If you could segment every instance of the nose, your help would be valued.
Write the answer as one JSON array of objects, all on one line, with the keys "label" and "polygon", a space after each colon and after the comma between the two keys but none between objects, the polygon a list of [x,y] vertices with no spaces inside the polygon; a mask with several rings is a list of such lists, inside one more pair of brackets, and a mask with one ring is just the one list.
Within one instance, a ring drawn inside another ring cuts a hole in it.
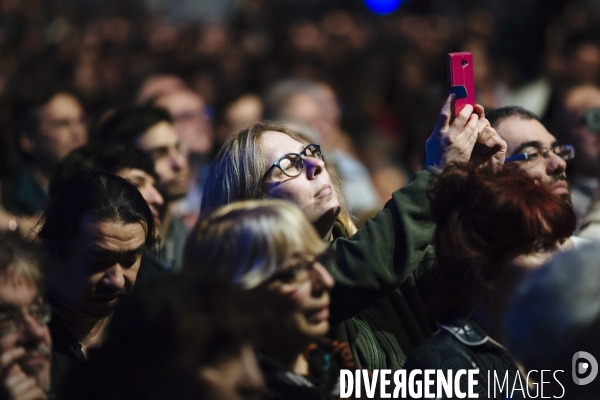
[{"label": "nose", "polygon": [[153,185],[149,185],[146,195],[146,200],[148,204],[159,206],[163,205],[164,201],[164,199],[160,193],[158,191]]},{"label": "nose", "polygon": [[46,337],[47,331],[47,326],[36,321],[31,315],[25,314],[23,319],[21,333],[21,342],[38,342],[42,340]]},{"label": "nose", "polygon": [[313,268],[313,289],[315,292],[330,291],[334,286],[335,282],[333,277],[325,267],[320,263],[316,262]]},{"label": "nose", "polygon": [[176,171],[180,171],[184,166],[187,162],[185,158],[185,157],[181,151],[177,149],[172,149],[170,156],[172,169]]},{"label": "nose", "polygon": [[308,179],[311,180],[315,178],[324,171],[325,167],[324,162],[318,158],[310,157],[303,157],[303,160],[305,167]]},{"label": "nose", "polygon": [[71,121],[69,125],[71,133],[71,137],[74,143],[80,144],[84,144],[87,140],[88,136],[87,133],[87,129],[85,123],[80,119],[75,120]]},{"label": "nose", "polygon": [[125,279],[123,267],[117,263],[105,271],[102,281],[105,287],[113,289],[122,289],[125,285]]},{"label": "nose", "polygon": [[565,172],[567,167],[566,161],[555,153],[551,151],[548,158],[547,165],[547,171],[548,175],[559,175]]}]

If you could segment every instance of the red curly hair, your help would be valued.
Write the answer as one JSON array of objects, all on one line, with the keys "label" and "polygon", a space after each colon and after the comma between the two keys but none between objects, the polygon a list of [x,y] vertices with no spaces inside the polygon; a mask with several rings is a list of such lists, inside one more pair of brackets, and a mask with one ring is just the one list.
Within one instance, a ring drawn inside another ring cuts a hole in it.
[{"label": "red curly hair", "polygon": [[438,275],[437,285],[430,308],[437,318],[449,311],[460,314],[469,313],[479,300],[493,293],[495,283],[502,274],[504,265],[518,255],[553,249],[572,235],[577,226],[577,217],[571,205],[516,167],[508,166],[497,172],[467,164],[448,166],[441,175],[430,193],[433,217],[436,223],[435,240]]}]

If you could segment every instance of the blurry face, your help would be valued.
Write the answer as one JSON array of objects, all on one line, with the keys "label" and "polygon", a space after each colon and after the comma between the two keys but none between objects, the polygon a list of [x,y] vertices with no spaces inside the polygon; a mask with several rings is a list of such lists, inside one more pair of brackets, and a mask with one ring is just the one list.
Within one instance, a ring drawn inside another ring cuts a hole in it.
[{"label": "blurry face", "polygon": [[139,149],[151,155],[155,164],[155,170],[159,178],[158,187],[165,200],[170,201],[185,196],[187,189],[189,178],[189,167],[186,159],[179,148],[179,139],[173,126],[167,122],[160,122],[149,129],[139,138],[136,143]]},{"label": "blurry face", "polygon": [[[330,231],[340,211],[340,205],[330,177],[325,167],[324,162],[319,159],[311,157],[303,157],[304,163],[304,170],[299,176],[293,177],[284,176],[280,170],[275,167],[270,170],[269,174],[264,180],[262,190],[270,198],[287,200],[299,206],[308,218],[317,228],[321,236]],[[268,165],[267,169],[281,157],[288,153],[299,153],[303,151],[305,145],[280,132],[265,132],[261,138],[262,149]]]},{"label": "blurry face", "polygon": [[64,157],[74,149],[83,145],[87,142],[87,129],[83,121],[84,116],[82,107],[78,101],[74,96],[65,93],[61,93],[54,96],[41,110],[39,131],[34,140],[35,144],[34,153],[44,161],[48,166],[53,167],[57,165]]},{"label": "blurry face", "polygon": [[153,215],[155,223],[159,225],[160,223],[160,215],[159,210],[164,202],[162,195],[158,191],[155,186],[155,181],[153,177],[142,170],[134,168],[126,168],[117,172],[117,175],[129,181],[136,186],[146,201]]},{"label": "blurry face", "polygon": [[187,151],[196,154],[206,154],[212,150],[213,138],[213,131],[209,116],[206,113],[204,100],[194,92],[182,90],[159,98],[154,104],[167,110],[173,119],[175,128],[181,140]]},{"label": "blurry face", "polygon": [[254,352],[251,346],[245,345],[240,349],[240,353],[226,359],[214,365],[201,367],[198,372],[199,378],[203,384],[205,391],[203,398],[207,400],[240,400],[261,399],[260,394],[264,387],[264,380]]},{"label": "blurry face", "polygon": [[[547,149],[558,144],[554,136],[550,134],[542,124],[535,120],[526,120],[519,117],[510,117],[502,120],[496,129],[501,138],[505,140],[507,144],[507,157],[524,153],[534,149]],[[551,189],[552,192],[566,199],[570,199],[569,189],[566,176],[566,161],[551,151],[549,157],[534,165],[528,161],[516,161],[521,169],[525,171],[531,178],[537,179]]]},{"label": "blurry face", "polygon": [[271,330],[271,332],[281,332],[282,338],[303,343],[309,343],[323,337],[329,331],[329,316],[330,292],[334,285],[334,279],[324,266],[314,257],[303,255],[291,260],[271,277],[265,285],[269,297],[275,309],[274,314],[277,318],[278,327]]},{"label": "blurry face", "polygon": [[3,373],[9,376],[13,376],[22,373],[34,379],[41,388],[47,391],[50,387],[50,372],[51,338],[48,326],[40,324],[28,313],[32,306],[41,305],[43,301],[34,283],[30,280],[23,277],[13,277],[15,278],[0,281],[0,312],[20,311],[25,315],[18,331],[0,337],[0,355],[8,367],[3,368]]},{"label": "blurry face", "polygon": [[600,108],[600,89],[592,86],[584,86],[572,90],[565,95],[565,109],[567,113],[569,121],[569,133],[576,151],[576,156],[573,162],[577,172],[590,176],[597,176],[600,172],[600,136],[587,128],[584,121],[585,111],[589,108]]},{"label": "blurry face", "polygon": [[53,291],[67,306],[72,307],[75,311],[89,316],[100,317],[110,315],[121,297],[132,290],[139,270],[146,233],[144,225],[140,223],[127,224],[108,220],[99,221],[85,216],[81,223],[80,232],[76,239],[71,243],[67,258],[54,269],[54,275],[49,277]]}]

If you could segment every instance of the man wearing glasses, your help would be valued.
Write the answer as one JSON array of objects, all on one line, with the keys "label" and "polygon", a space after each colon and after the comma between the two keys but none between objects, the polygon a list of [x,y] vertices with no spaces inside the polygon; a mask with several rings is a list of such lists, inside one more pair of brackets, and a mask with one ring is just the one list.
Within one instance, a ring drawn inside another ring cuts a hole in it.
[{"label": "man wearing glasses", "polygon": [[558,143],[556,139],[543,125],[535,114],[523,108],[514,106],[500,108],[486,113],[486,117],[500,136],[507,144],[507,156],[505,163],[517,163],[527,174],[545,184],[554,193],[571,202],[570,192],[566,174],[566,161],[574,158],[575,152],[571,145]]},{"label": "man wearing glasses", "polygon": [[44,303],[40,288],[42,287],[42,276],[35,256],[25,249],[17,237],[0,240],[0,366],[1,372],[0,399],[47,399],[50,386],[51,336],[47,325],[51,315],[51,308]]}]

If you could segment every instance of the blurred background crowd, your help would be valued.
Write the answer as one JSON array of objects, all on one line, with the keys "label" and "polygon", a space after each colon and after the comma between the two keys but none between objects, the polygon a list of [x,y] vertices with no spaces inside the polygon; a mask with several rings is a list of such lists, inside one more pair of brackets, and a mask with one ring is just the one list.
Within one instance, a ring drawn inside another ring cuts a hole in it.
[{"label": "blurred background crowd", "polygon": [[[600,2],[596,0],[129,0],[0,0],[0,307],[0,388],[28,392],[31,399],[47,399],[64,382],[75,384],[72,398],[180,398],[209,389],[219,393],[209,399],[259,399],[265,385],[283,398],[339,398],[339,369],[381,369],[420,365],[442,340],[456,341],[470,320],[477,334],[498,339],[509,296],[520,277],[549,259],[553,251],[569,249],[578,238],[600,239]],[[580,329],[579,315],[590,315],[593,329],[581,336],[563,330],[554,336],[528,328],[542,355],[566,342],[595,351],[600,304],[597,300],[597,249],[582,258],[589,271],[574,273],[573,292],[584,296],[570,307],[593,310],[583,314],[555,304],[547,309],[548,327]],[[446,53],[469,50],[473,56],[477,103],[485,107],[487,120],[477,106],[450,121],[447,83]],[[490,353],[518,378],[522,373],[502,346],[491,346]],[[520,328],[535,302],[525,298],[509,328]],[[118,301],[135,286],[141,297],[132,297],[108,325]],[[44,257],[19,250],[33,244],[44,246]],[[560,359],[568,364],[575,348],[563,347]],[[560,291],[550,284],[550,292],[568,296],[571,286]],[[434,190],[429,190],[446,164],[456,164],[442,173]],[[530,345],[524,344],[518,355],[526,359]],[[91,358],[89,370],[74,367]],[[190,383],[203,385],[198,392],[187,390]],[[466,319],[453,326],[448,316]],[[556,265],[573,263],[566,255]],[[38,260],[47,276],[44,280],[38,270]],[[439,267],[450,277],[439,279]],[[180,274],[194,272],[196,281]],[[130,394],[122,388],[133,381]],[[253,315],[271,309],[273,315]]]},{"label": "blurred background crowd", "polygon": [[[24,154],[17,141],[14,126],[16,110],[50,87],[69,88],[84,110],[83,122],[91,133],[103,114],[115,107],[157,100],[157,91],[173,93],[179,84],[190,92],[177,99],[162,99],[178,109],[173,116],[180,129],[197,130],[196,151],[213,155],[228,135],[251,122],[275,115],[267,95],[271,87],[285,79],[300,78],[321,85],[320,99],[296,99],[290,119],[304,121],[319,134],[326,150],[336,148],[352,155],[367,168],[379,197],[364,200],[354,211],[377,208],[414,172],[423,166],[425,140],[432,130],[428,117],[437,113],[446,93],[445,54],[450,51],[472,51],[474,58],[477,101],[487,108],[519,104],[539,115],[555,135],[560,136],[557,108],[564,88],[576,82],[600,83],[599,4],[593,1],[539,0],[513,1],[463,1],[415,0],[401,3],[399,9],[387,15],[375,14],[360,0],[296,1],[289,0],[191,1],[86,1],[2,0],[0,12],[0,74],[1,170],[3,178],[15,173]],[[149,77],[161,75],[163,80],[147,87]],[[281,97],[272,99],[281,106]]]}]

